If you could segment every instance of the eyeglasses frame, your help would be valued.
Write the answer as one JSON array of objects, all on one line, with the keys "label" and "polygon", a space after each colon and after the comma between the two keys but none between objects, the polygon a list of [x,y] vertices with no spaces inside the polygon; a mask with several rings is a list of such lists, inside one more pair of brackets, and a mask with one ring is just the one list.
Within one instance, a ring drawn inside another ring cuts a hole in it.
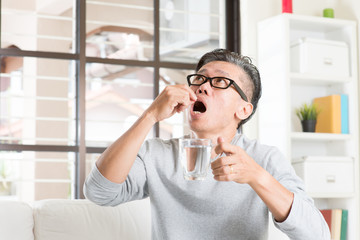
[{"label": "eyeglasses frame", "polygon": [[[232,84],[235,88],[235,89],[239,94],[244,101],[248,102],[248,100],[245,94],[234,80],[224,77],[207,77],[203,75],[199,74],[191,74],[187,76],[187,81],[189,86],[200,86],[204,84],[205,84],[208,80],[211,86],[211,87],[219,89],[226,89],[230,87]],[[216,78],[220,78],[225,79],[230,81],[230,83],[227,87],[223,88],[217,87],[212,84],[212,80]],[[206,79],[205,81],[200,84],[194,84],[190,82],[190,78],[194,76],[200,76]]]}]

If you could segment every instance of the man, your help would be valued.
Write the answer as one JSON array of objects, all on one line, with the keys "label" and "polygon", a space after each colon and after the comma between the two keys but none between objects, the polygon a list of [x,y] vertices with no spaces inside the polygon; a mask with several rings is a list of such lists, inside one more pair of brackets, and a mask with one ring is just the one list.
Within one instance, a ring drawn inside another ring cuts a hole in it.
[{"label": "man", "polygon": [[[256,68],[248,58],[223,49],[217,49],[204,55],[198,63],[195,75],[189,75],[187,79],[189,86],[181,85],[169,86],[164,90],[131,128],[108,148],[100,157],[85,184],[85,196],[97,204],[114,206],[128,201],[150,197],[152,204],[152,239],[267,239],[268,215],[270,210],[276,226],[292,239],[330,239],[329,229],[321,214],[313,204],[313,200],[305,194],[302,181],[296,176],[290,164],[276,148],[262,145],[237,133],[237,128],[247,121],[254,112],[261,94],[260,76]],[[212,163],[210,176],[203,181],[188,181],[184,180],[180,162],[177,158],[179,149],[177,139],[166,140],[154,139],[143,142],[146,136],[155,123],[167,118],[178,112],[182,112],[190,106],[190,129],[200,138],[208,138],[218,145],[212,150],[212,157],[223,154]]]}]

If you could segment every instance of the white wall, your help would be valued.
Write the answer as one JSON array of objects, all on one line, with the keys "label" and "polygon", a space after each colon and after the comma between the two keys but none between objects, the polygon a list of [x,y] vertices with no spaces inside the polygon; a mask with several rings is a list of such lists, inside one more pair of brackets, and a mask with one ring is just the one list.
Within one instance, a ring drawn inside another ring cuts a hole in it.
[{"label": "white wall", "polygon": [[[281,14],[282,10],[282,0],[241,0],[241,34],[242,54],[250,56],[254,61],[256,65],[257,61],[257,23],[262,20],[269,17]],[[335,18],[359,21],[360,19],[360,1],[358,0],[293,0],[293,14],[316,16],[322,16],[322,12],[324,8],[333,8],[334,10]],[[253,119],[244,125],[244,133],[251,138],[258,138],[257,123],[257,115],[255,114]],[[358,24],[358,46],[360,46],[360,28]],[[358,51],[358,56],[360,55]]]}]

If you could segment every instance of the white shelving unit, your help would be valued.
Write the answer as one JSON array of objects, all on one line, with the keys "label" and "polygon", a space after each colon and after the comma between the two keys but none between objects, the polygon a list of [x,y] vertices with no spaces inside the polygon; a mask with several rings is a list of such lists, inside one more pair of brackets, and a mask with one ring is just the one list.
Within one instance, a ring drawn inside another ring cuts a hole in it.
[{"label": "white shelving unit", "polygon": [[[353,240],[360,239],[359,210],[359,150],[358,87],[356,27],[356,22],[352,21],[308,16],[301,16],[293,14],[282,14],[260,22],[258,26],[258,64],[263,86],[263,95],[259,104],[259,138],[262,143],[277,146],[293,164],[297,159],[311,156],[324,159],[323,168],[318,170],[319,176],[326,168],[326,159],[346,159],[351,166],[350,174],[353,191],[345,193],[337,192],[309,192],[319,209],[332,208],[341,208],[348,209],[348,239]],[[303,37],[324,40],[328,40],[345,42],[349,50],[349,76],[339,77],[329,76],[325,73],[321,74],[300,73],[291,71],[291,43]],[[349,98],[349,134],[313,133],[303,133],[300,122],[295,113],[295,109],[304,103],[311,103],[314,98],[332,94],[347,94]],[[333,179],[331,184],[338,181]]]}]

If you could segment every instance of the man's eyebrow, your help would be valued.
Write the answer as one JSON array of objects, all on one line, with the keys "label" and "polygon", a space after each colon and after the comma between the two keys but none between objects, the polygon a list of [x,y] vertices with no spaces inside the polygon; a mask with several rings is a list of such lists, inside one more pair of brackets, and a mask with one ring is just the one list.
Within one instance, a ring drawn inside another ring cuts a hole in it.
[{"label": "man's eyebrow", "polygon": [[198,73],[206,73],[208,71],[206,69],[202,69],[197,72]]},{"label": "man's eyebrow", "polygon": [[[221,70],[215,70],[215,73],[218,73],[226,76],[227,77],[231,76],[226,72]],[[198,73],[202,73],[201,74],[209,72],[206,70],[208,69],[200,69],[202,70],[198,71]]]}]

